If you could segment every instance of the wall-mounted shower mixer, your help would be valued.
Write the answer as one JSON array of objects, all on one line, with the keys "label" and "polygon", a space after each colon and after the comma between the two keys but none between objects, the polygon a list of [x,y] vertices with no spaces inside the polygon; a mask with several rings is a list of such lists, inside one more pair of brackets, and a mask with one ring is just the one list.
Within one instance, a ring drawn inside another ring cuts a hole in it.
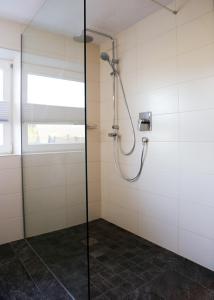
[{"label": "wall-mounted shower mixer", "polygon": [[151,131],[152,129],[152,112],[141,112],[143,113],[139,113],[138,126],[139,131]]}]

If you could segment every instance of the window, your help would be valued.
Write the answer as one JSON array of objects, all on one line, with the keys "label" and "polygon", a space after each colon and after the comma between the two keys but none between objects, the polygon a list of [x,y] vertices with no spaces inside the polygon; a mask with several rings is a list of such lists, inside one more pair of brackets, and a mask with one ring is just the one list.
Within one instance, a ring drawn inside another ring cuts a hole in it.
[{"label": "window", "polygon": [[28,103],[46,105],[56,106],[73,107],[79,107],[84,108],[84,83],[75,81],[61,79],[57,78],[41,76],[30,74],[28,74],[27,81],[28,81],[27,86],[27,99]]},{"label": "window", "polygon": [[68,125],[62,124],[58,125],[40,124],[28,124],[28,144],[31,145],[44,145],[53,144],[51,145],[58,144],[77,144],[84,143],[84,125]]},{"label": "window", "polygon": [[12,86],[12,73],[11,62],[9,61],[4,60],[0,60],[0,153],[3,154],[7,154],[12,152],[12,141],[11,137],[12,133],[11,134],[12,129],[11,122],[11,98],[12,90],[11,92]]},{"label": "window", "polygon": [[23,106],[23,151],[28,152],[53,151],[70,150],[79,150],[83,149],[85,140],[84,107],[85,100],[84,93],[84,82],[71,74],[66,73],[66,79],[62,75],[62,70],[59,70],[48,68],[47,71],[45,67],[29,66],[25,71],[24,75],[23,90],[24,105]]}]

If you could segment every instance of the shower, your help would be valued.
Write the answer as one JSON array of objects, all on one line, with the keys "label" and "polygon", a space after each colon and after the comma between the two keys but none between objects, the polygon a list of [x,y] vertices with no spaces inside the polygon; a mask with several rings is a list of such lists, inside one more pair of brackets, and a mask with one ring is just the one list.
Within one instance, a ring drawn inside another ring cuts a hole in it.
[{"label": "shower", "polygon": [[[114,158],[115,163],[123,179],[129,182],[133,182],[139,179],[140,175],[141,175],[146,155],[148,146],[148,138],[144,137],[142,139],[142,148],[140,160],[140,165],[138,170],[135,176],[131,177],[127,176],[124,172],[121,166],[120,161],[120,153],[125,156],[130,156],[134,151],[136,147],[136,134],[134,125],[132,117],[130,111],[126,95],[125,90],[121,77],[118,66],[119,66],[119,59],[116,58],[116,40],[110,35],[86,28],[86,32],[93,33],[107,38],[112,41],[112,59],[107,52],[102,52],[100,56],[101,60],[108,63],[113,71],[109,74],[113,77],[113,123],[112,127],[113,131],[108,134],[109,137],[113,138]],[[117,110],[118,104],[118,100],[116,96],[116,83],[118,82],[122,92],[125,107],[127,111],[132,132],[133,141],[132,145],[128,151],[124,150],[121,143],[122,137],[119,131],[120,129]],[[79,36],[75,36],[74,40],[78,42],[84,42],[89,43],[93,41],[93,37],[92,37],[83,33]]]},{"label": "shower", "polygon": [[[134,177],[129,177],[125,175],[123,170],[122,170],[119,158],[119,151],[125,156],[129,156],[134,152],[136,145],[136,136],[135,129],[132,117],[130,111],[126,95],[125,90],[120,74],[118,70],[119,60],[115,58],[110,59],[108,53],[102,51],[100,58],[104,61],[108,62],[112,70],[111,76],[113,76],[113,104],[114,108],[113,121],[113,125],[112,127],[113,131],[107,135],[115,140],[113,145],[114,149],[114,157],[115,163],[120,172],[122,178],[129,182],[133,182],[137,180],[140,176],[143,168],[144,160],[145,160],[148,141],[148,138],[142,138],[142,149],[140,161],[140,165],[139,169],[137,173]],[[127,110],[132,131],[133,137],[133,143],[129,151],[125,151],[122,147],[121,140],[121,136],[119,133],[119,122],[117,116],[117,103],[115,84],[116,86],[116,80],[117,78],[122,91],[124,103]],[[115,53],[115,51],[112,52]]]}]

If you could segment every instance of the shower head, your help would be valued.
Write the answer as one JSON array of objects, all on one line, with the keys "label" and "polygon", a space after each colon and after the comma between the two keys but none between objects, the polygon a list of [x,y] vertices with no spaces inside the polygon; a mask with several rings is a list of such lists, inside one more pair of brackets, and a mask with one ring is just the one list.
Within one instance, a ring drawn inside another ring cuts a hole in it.
[{"label": "shower head", "polygon": [[110,59],[109,55],[107,54],[109,53],[103,52],[100,54],[100,58],[104,61],[108,62],[113,71],[112,74],[118,74],[118,71],[116,67],[114,66],[116,65],[120,62],[119,61],[118,59]]},{"label": "shower head", "polygon": [[93,37],[89,35],[84,35],[84,32],[81,32],[83,33],[79,36],[75,36],[73,37],[74,41],[78,42],[79,43],[85,43],[83,42],[89,43],[93,42]]},{"label": "shower head", "polygon": [[100,57],[103,61],[107,61],[110,62],[110,58],[108,54],[106,52],[102,52],[100,56]]}]

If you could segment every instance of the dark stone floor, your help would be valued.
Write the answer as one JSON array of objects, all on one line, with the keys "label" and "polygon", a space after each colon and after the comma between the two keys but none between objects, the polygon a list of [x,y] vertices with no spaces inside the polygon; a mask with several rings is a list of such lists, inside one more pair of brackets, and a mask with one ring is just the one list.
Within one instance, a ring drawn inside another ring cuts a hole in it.
[{"label": "dark stone floor", "polygon": [[[96,300],[134,300],[138,299],[143,300],[214,300],[214,273],[175,254],[153,244],[101,219],[89,223],[90,238],[89,242],[90,256],[90,281],[91,299]],[[32,238],[27,241],[20,241],[0,246],[0,300],[9,299],[15,300],[42,299],[59,300],[70,299],[83,300],[88,299],[87,248],[85,224]],[[35,254],[35,250],[39,255]]]},{"label": "dark stone floor", "polygon": [[101,300],[117,299],[132,300],[214,300],[214,272],[204,268],[194,263],[141,238],[103,220],[99,220],[90,223],[90,234],[93,244],[90,248],[90,257],[91,291],[92,299]]}]

